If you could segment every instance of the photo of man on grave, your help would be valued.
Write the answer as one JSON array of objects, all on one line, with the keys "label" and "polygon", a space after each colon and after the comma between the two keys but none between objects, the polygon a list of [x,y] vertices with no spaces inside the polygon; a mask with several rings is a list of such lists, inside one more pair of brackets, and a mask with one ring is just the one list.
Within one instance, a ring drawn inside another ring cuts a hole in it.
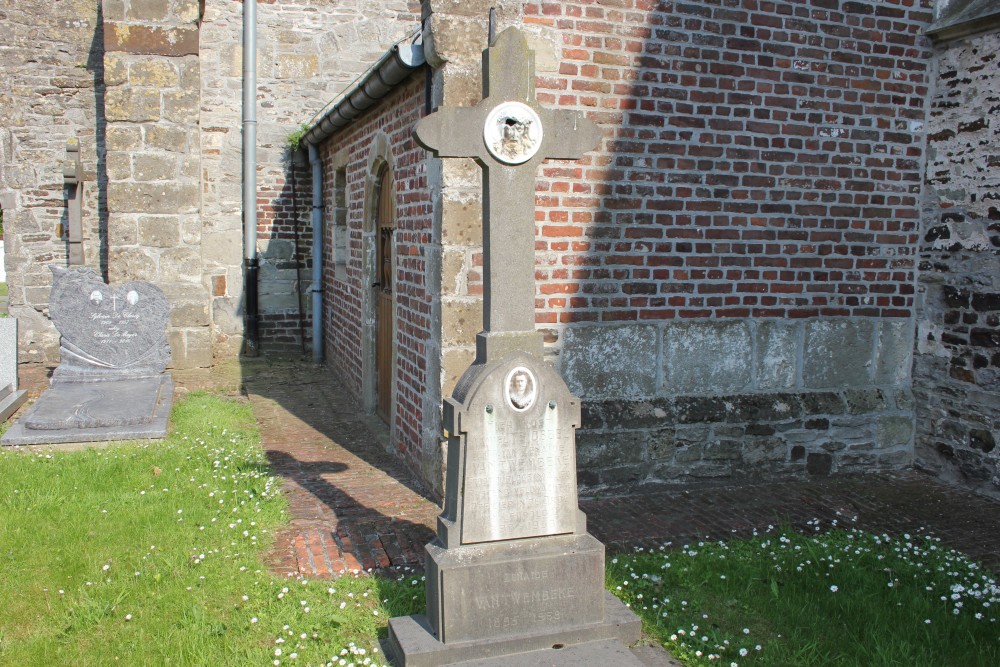
[{"label": "photo of man on grave", "polygon": [[510,404],[515,410],[522,411],[526,410],[532,406],[535,400],[536,396],[535,380],[530,370],[524,367],[516,367],[508,374],[508,378],[506,383],[507,389],[507,399]]}]

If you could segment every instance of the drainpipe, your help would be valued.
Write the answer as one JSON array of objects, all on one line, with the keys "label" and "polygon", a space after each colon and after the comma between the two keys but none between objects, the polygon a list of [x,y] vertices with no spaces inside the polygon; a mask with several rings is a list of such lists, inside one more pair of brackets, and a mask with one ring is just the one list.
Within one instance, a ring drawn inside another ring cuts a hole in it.
[{"label": "drainpipe", "polygon": [[244,269],[246,304],[244,355],[255,358],[259,353],[258,324],[259,320],[258,289],[257,225],[256,204],[256,125],[256,0],[244,0],[243,25],[243,134],[242,138],[243,168]]},{"label": "drainpipe", "polygon": [[316,145],[309,143],[308,148],[308,153],[312,174],[312,286],[312,325],[313,361],[318,364],[322,363],[324,350],[323,339],[323,292],[322,273],[323,263],[322,228],[323,206],[322,162]]}]

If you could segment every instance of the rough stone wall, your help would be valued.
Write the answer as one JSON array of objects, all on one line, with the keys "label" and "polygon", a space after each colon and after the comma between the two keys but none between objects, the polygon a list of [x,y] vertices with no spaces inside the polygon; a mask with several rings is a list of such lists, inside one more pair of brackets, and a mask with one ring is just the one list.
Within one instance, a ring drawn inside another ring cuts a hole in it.
[{"label": "rough stone wall", "polygon": [[937,79],[928,122],[928,148],[920,269],[921,304],[914,369],[914,390],[917,414],[916,465],[943,478],[1000,497],[1000,402],[1000,171],[1000,33],[995,31],[938,46]]},{"label": "rough stone wall", "polygon": [[572,391],[584,397],[584,420],[578,438],[580,482],[588,490],[659,485],[681,482],[857,472],[902,467],[912,462],[913,398],[909,388],[913,329],[910,320],[877,318],[813,318],[800,320],[758,319],[695,319],[674,323],[568,328],[564,331],[559,366]]},{"label": "rough stone wall", "polygon": [[[258,113],[258,245],[260,264],[261,351],[302,350],[302,335],[311,333],[310,184],[308,169],[294,175],[288,138],[398,41],[419,27],[419,4],[414,0],[292,0],[288,2],[258,2]],[[201,29],[202,105],[204,261],[207,283],[211,285],[217,347],[227,351],[240,346],[242,330],[243,252],[241,174],[242,3],[231,0],[209,0]]]},{"label": "rough stone wall", "polygon": [[170,300],[171,316],[168,332],[173,368],[207,367],[213,363],[212,339],[207,286],[203,282],[199,116],[200,112],[199,3],[195,0],[179,0],[173,3],[122,2],[107,0],[103,3],[104,25],[104,61],[108,228],[108,278],[113,284],[139,279],[157,284]]},{"label": "rough stone wall", "polygon": [[0,79],[0,198],[5,230],[5,260],[10,299],[10,314],[19,320],[20,361],[54,365],[58,360],[58,335],[46,316],[51,279],[47,264],[67,262],[68,246],[62,172],[67,139],[79,139],[84,173],[84,234],[87,265],[101,266],[101,243],[99,221],[106,210],[102,194],[107,185],[97,141],[103,137],[103,119],[98,115],[103,93],[103,36],[99,4],[88,0],[74,0],[58,3],[26,0],[4,3],[0,10],[0,63],[4,72]]},{"label": "rough stone wall", "polygon": [[[232,0],[149,2],[144,0],[66,1],[53,4],[29,0],[0,7],[0,57],[5,73],[0,84],[0,203],[5,215],[11,310],[21,321],[21,359],[55,364],[58,360],[58,336],[45,315],[50,284],[48,263],[65,264],[67,252],[62,169],[67,138],[79,138],[85,173],[84,211],[86,262],[112,280],[152,279],[166,290],[174,308],[170,334],[175,366],[207,365],[216,356],[235,356],[242,344],[243,242],[241,178],[242,3]],[[302,349],[301,331],[309,331],[309,256],[294,240],[308,244],[309,178],[293,178],[286,139],[396,41],[419,26],[419,3],[405,0],[326,0],[258,4],[258,140],[262,328],[265,349]]]},{"label": "rough stone wall", "polygon": [[[326,360],[342,369],[368,410],[374,407],[374,309],[372,284],[379,281],[375,274],[374,187],[381,165],[389,166],[395,198],[395,221],[393,393],[390,426],[392,447],[432,489],[441,490],[439,351],[437,330],[440,295],[435,280],[440,270],[440,247],[433,225],[427,176],[427,153],[413,140],[413,129],[424,113],[424,72],[420,70],[362,117],[323,143],[320,150],[324,165],[325,221],[324,246],[324,322]],[[347,249],[345,266],[338,268],[334,249],[338,210],[336,199],[337,179],[345,179]]]}]

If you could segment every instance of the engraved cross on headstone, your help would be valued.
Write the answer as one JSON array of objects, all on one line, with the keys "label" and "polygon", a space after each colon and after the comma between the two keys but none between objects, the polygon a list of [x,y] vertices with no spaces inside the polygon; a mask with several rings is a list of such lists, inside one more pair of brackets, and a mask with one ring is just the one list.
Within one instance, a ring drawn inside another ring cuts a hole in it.
[{"label": "engraved cross on headstone", "polygon": [[543,109],[535,98],[534,54],[528,47],[523,32],[509,27],[497,37],[484,56],[484,99],[474,107],[444,107],[423,119],[416,128],[416,140],[439,157],[473,157],[483,169],[484,327],[487,332],[521,332],[534,330],[535,182],[537,168],[544,159],[578,159],[598,145],[601,134],[597,126],[576,111]]}]

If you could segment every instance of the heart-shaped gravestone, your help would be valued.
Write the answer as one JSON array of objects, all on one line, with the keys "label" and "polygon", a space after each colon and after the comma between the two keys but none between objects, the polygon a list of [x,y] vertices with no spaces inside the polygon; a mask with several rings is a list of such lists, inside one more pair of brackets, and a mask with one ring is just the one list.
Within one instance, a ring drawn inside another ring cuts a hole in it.
[{"label": "heart-shaped gravestone", "polygon": [[134,369],[140,367],[162,373],[169,356],[166,340],[166,330],[170,310],[168,301],[162,290],[149,282],[133,281],[117,286],[110,286],[104,283],[93,269],[82,267],[70,269],[52,266],[53,280],[49,309],[50,317],[61,335],[64,352],[70,350],[76,365],[107,369]]}]

